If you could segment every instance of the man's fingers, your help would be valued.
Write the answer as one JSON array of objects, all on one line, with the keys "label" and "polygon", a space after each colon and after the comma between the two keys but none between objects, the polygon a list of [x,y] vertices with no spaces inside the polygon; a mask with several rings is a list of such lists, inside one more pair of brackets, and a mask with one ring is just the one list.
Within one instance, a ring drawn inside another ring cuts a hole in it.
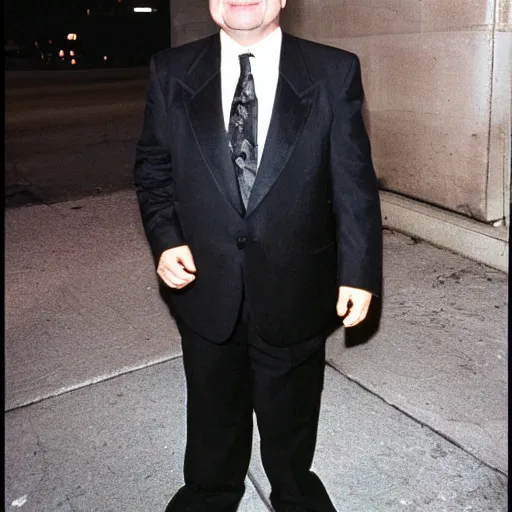
[{"label": "man's fingers", "polygon": [[172,269],[169,268],[165,268],[159,273],[162,278],[166,284],[172,288],[176,288],[178,289],[184,287],[195,279],[195,276],[186,272],[179,265],[179,275],[176,274],[173,269],[175,268],[173,264]]},{"label": "man's fingers", "polygon": [[173,277],[171,273],[166,267],[162,266],[160,266],[157,271],[158,274],[164,283],[168,286],[172,288],[176,288],[178,284],[176,282],[176,284],[172,281],[172,277]]},{"label": "man's fingers", "polygon": [[191,252],[189,248],[185,247],[183,251],[179,254],[178,259],[177,257],[178,260],[188,272],[195,273],[196,269],[193,257]]},{"label": "man's fingers", "polygon": [[188,246],[180,246],[178,247],[169,249],[163,252],[160,258],[157,270],[158,274],[166,285],[174,289],[179,289],[186,286],[196,278],[194,274],[196,270],[192,254]]},{"label": "man's fingers", "polygon": [[371,293],[365,290],[344,286],[340,286],[339,290],[337,306],[337,314],[341,317],[345,316],[343,323],[345,327],[351,327],[356,325],[364,320],[367,314],[372,297]]},{"label": "man's fingers", "polygon": [[158,273],[164,284],[171,288],[176,288],[177,286],[172,283],[167,276],[168,272],[165,270],[160,271],[159,269]]},{"label": "man's fingers", "polygon": [[196,276],[186,271],[183,265],[177,260],[168,263],[168,269],[172,275],[181,280],[189,281]]},{"label": "man's fingers", "polygon": [[176,289],[180,289],[186,286],[196,278],[192,274],[189,279],[181,279],[174,276],[169,270],[163,270],[165,271],[159,272],[159,274],[164,283],[171,288]]},{"label": "man's fingers", "polygon": [[341,317],[342,317],[347,313],[348,307],[348,302],[350,298],[350,292],[345,288],[341,287],[340,286],[338,299],[336,308],[337,310],[337,314]]},{"label": "man's fingers", "polygon": [[169,282],[172,284],[172,287],[178,288],[188,283],[190,281],[189,280],[181,278],[177,276],[170,271],[167,272]]},{"label": "man's fingers", "polygon": [[171,286],[172,288],[179,289],[183,288],[189,284],[193,279],[192,279],[188,281],[181,281],[183,280],[177,281],[171,281],[171,282],[173,286]]},{"label": "man's fingers", "polygon": [[367,314],[369,307],[369,302],[364,302],[362,303],[357,303],[353,304],[348,315],[344,318],[343,323],[345,327],[352,327],[358,324],[364,320]]}]

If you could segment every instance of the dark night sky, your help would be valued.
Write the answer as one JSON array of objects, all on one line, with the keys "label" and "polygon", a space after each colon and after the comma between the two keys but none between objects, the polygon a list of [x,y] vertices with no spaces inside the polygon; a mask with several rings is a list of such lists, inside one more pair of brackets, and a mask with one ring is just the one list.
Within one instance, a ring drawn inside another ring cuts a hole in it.
[{"label": "dark night sky", "polygon": [[[145,16],[146,21],[148,17],[169,20],[169,0],[41,0],[4,0],[4,39],[10,38],[15,34],[25,34],[46,29],[49,26],[53,26],[63,23],[67,24],[82,21],[87,18],[86,10],[91,9],[91,18],[104,17],[109,13],[115,13],[118,17],[123,15],[133,20],[135,15],[138,21],[142,20],[141,16]],[[154,14],[133,15],[133,6],[144,6],[157,8],[158,12]]]},{"label": "dark night sky", "polygon": [[4,0],[4,6],[5,12],[18,17],[29,17],[37,15],[53,15],[57,14],[74,15],[83,15],[88,7],[93,11],[107,11],[113,8],[120,8],[125,7],[129,9],[134,6],[145,6],[152,7],[164,10],[169,8],[169,0],[123,0],[119,2],[118,0]]},{"label": "dark night sky", "polygon": [[[84,58],[80,61],[85,65],[85,59],[96,59],[105,55],[113,56],[109,63],[113,64],[115,55],[117,65],[136,65],[147,61],[148,56],[170,45],[170,12],[169,0],[4,0],[4,42],[11,40],[21,48],[23,55],[32,58],[37,58],[39,50],[35,49],[35,41],[39,42],[39,48],[44,49],[50,40],[61,48],[66,44],[66,34],[73,32],[78,34],[77,50]],[[152,7],[158,11],[153,13],[133,13],[134,6]],[[91,15],[87,16],[87,9],[91,9]]]}]

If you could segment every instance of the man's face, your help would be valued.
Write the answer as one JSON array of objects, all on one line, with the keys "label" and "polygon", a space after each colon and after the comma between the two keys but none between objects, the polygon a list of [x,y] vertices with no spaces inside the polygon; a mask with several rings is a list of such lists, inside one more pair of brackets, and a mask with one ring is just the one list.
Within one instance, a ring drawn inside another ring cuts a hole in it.
[{"label": "man's face", "polygon": [[287,0],[209,0],[209,6],[211,15],[215,23],[235,39],[249,39],[255,42],[263,38],[274,30],[279,24],[279,17],[280,11],[285,5]]}]

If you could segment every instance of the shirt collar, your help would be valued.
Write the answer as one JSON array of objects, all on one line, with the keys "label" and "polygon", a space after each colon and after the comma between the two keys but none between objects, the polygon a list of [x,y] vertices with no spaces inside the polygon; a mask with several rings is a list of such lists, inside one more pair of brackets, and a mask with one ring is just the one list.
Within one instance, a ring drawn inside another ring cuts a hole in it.
[{"label": "shirt collar", "polygon": [[279,27],[262,40],[250,46],[245,47],[241,45],[229,36],[222,28],[220,32],[221,50],[221,66],[229,65],[229,63],[238,62],[238,55],[250,52],[255,56],[255,64],[258,63],[266,62],[266,65],[274,65],[279,66],[282,38],[282,29]]}]

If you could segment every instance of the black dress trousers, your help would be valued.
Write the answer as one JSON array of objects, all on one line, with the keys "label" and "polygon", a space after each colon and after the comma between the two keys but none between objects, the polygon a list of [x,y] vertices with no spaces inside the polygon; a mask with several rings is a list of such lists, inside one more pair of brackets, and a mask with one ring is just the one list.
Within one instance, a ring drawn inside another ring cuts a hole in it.
[{"label": "black dress trousers", "polygon": [[166,512],[235,512],[242,497],[251,454],[253,427],[253,411],[255,411],[261,440],[260,448],[263,465],[272,489],[270,499],[276,512],[336,512],[321,481],[310,469],[314,455],[325,365],[325,334],[321,333],[308,340],[283,348],[270,345],[257,334],[252,326],[249,310],[244,300],[235,330],[230,338],[222,344],[213,343],[195,333],[178,319],[178,325],[182,339],[183,358],[187,385],[187,438],[184,469],[185,486],[181,488],[168,505]]}]

